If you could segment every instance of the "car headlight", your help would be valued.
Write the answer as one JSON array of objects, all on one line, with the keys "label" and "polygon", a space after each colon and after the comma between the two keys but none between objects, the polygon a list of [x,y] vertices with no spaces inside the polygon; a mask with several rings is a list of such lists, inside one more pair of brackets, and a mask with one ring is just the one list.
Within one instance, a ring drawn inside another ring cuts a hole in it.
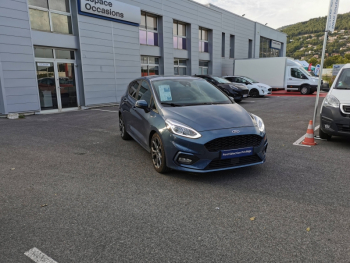
[{"label": "car headlight", "polygon": [[258,87],[264,89],[268,89],[266,87],[261,85],[257,85]]},{"label": "car headlight", "polygon": [[330,94],[328,94],[325,99],[323,105],[324,106],[334,107],[335,108],[339,108],[340,104],[339,100],[334,96]]},{"label": "car headlight", "polygon": [[255,122],[255,124],[259,129],[262,132],[266,131],[265,130],[265,126],[263,120],[259,117],[253,114],[250,115],[253,117],[253,118]]},{"label": "car headlight", "polygon": [[168,130],[169,129],[175,134],[181,136],[189,138],[196,139],[201,137],[201,134],[199,133],[195,130],[190,127],[186,126],[186,125],[179,122],[171,119],[167,119],[166,122]]}]

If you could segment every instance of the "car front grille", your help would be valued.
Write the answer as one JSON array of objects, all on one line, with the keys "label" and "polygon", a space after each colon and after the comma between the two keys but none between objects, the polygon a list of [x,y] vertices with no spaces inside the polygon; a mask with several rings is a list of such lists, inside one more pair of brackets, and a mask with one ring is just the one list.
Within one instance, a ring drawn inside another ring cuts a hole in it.
[{"label": "car front grille", "polygon": [[343,111],[347,113],[350,113],[350,105],[343,105]]},{"label": "car front grille", "polygon": [[350,132],[350,126],[349,125],[337,124],[336,123],[338,130],[338,131],[345,132]]},{"label": "car front grille", "polygon": [[236,167],[240,166],[253,164],[262,162],[261,158],[257,155],[251,155],[253,156],[249,156],[234,158],[230,159],[218,160],[213,160],[206,168],[206,170],[218,169],[225,168]]},{"label": "car front grille", "polygon": [[210,152],[218,152],[216,151],[235,149],[250,147],[256,147],[260,145],[263,138],[261,136],[257,135],[238,135],[236,136],[224,137],[215,139],[205,144],[206,149]]}]

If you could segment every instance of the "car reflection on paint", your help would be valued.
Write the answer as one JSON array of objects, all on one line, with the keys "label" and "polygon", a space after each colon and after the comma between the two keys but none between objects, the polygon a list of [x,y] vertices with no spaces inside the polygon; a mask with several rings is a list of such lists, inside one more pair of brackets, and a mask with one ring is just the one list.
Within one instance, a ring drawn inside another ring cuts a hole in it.
[{"label": "car reflection on paint", "polygon": [[139,78],[130,83],[125,94],[121,99],[119,113],[119,122],[121,137],[126,140],[132,138],[136,141],[150,153],[153,165],[156,171],[163,173],[171,169],[201,173],[231,169],[265,163],[266,158],[267,140],[264,123],[261,118],[248,112],[218,89],[203,79],[195,77],[173,77],[153,76]]}]

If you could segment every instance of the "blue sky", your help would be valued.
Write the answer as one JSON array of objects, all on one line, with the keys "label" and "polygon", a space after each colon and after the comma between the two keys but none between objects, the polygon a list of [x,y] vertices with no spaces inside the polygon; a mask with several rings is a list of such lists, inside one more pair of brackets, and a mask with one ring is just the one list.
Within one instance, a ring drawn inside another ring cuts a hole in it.
[{"label": "blue sky", "polygon": [[[279,0],[193,0],[195,1],[204,4],[210,3],[240,15],[244,14],[249,19],[259,22],[263,24],[268,23],[268,26],[275,28],[303,21],[306,21],[312,18],[323,16],[327,14],[330,1],[328,0],[291,0],[287,1]],[[350,12],[350,0],[340,0],[339,13],[343,13]]]}]

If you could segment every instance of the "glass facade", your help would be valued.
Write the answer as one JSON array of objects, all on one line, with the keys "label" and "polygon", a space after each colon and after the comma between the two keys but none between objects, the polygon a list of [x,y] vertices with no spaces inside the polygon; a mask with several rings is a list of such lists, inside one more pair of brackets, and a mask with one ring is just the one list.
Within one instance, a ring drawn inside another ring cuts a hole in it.
[{"label": "glass facade", "polygon": [[141,20],[139,34],[140,44],[145,45],[158,46],[158,19],[156,16],[143,12],[141,14]]},{"label": "glass facade", "polygon": [[260,38],[260,51],[259,56],[260,58],[273,57],[279,57],[280,55],[280,50],[274,49],[270,47],[271,41],[272,40],[267,38],[261,37]]},{"label": "glass facade", "polygon": [[187,75],[187,60],[183,59],[174,59],[174,75]]},{"label": "glass facade", "polygon": [[70,8],[70,4],[69,0],[28,0],[30,21],[32,30],[34,30],[65,34],[73,34],[71,14]]},{"label": "glass facade", "polygon": [[159,59],[158,57],[142,56],[141,57],[141,76],[146,76],[159,75]]},{"label": "glass facade", "polygon": [[209,73],[209,62],[207,61],[199,61],[199,69],[198,74],[201,75],[208,75]]},{"label": "glass facade", "polygon": [[173,24],[173,47],[176,49],[182,49],[186,50],[186,24],[176,21],[174,21]]}]

